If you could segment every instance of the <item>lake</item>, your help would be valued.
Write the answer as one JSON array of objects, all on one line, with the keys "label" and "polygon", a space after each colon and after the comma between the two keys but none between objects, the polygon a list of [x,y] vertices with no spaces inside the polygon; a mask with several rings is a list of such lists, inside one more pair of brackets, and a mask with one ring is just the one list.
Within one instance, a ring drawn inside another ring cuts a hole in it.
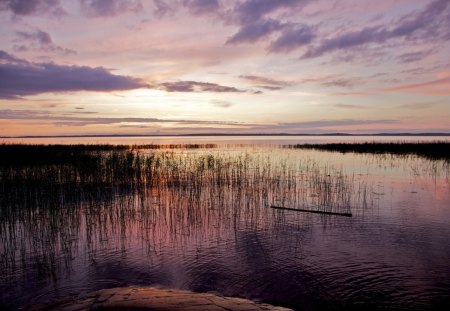
[{"label": "lake", "polygon": [[141,136],[131,136],[129,137],[46,137],[42,138],[38,137],[34,138],[0,138],[0,143],[40,144],[194,144],[207,144],[211,143],[216,144],[243,144],[274,145],[305,144],[309,143],[316,144],[322,143],[359,142],[411,142],[450,141],[450,136],[149,136],[145,137]]},{"label": "lake", "polygon": [[[120,152],[97,152],[80,164],[36,165],[1,168],[0,260],[0,306],[6,310],[105,288],[133,285],[181,289],[203,292],[213,291],[228,296],[238,296],[300,310],[368,310],[372,309],[429,310],[450,306],[450,161],[432,160],[412,155],[362,154],[279,148],[285,144],[368,141],[448,141],[447,137],[208,137],[113,138],[20,139],[21,143],[85,143],[140,144],[217,143],[217,148],[139,150],[121,157]],[[274,209],[270,206],[353,214],[349,217]],[[125,170],[125,163],[130,163],[131,170]]]}]

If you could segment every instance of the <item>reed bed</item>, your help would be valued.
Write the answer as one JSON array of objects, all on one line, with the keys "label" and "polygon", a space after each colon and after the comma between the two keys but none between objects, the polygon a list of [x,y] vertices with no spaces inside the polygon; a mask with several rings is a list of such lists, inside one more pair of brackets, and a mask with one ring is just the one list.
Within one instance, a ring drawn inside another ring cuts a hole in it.
[{"label": "reed bed", "polygon": [[367,207],[371,191],[354,176],[346,176],[341,169],[321,164],[308,157],[296,157],[297,151],[282,152],[278,149],[262,150],[241,149],[225,150],[211,146],[179,148],[96,145],[80,146],[35,146],[1,145],[0,180],[0,253],[0,266],[5,276],[18,277],[14,272],[19,265],[23,271],[39,271],[43,278],[52,278],[61,269],[71,263],[81,251],[95,257],[96,251],[113,236],[140,236],[142,241],[147,241],[149,250],[155,247],[155,241],[171,239],[170,243],[180,243],[194,232],[198,235],[224,234],[243,227],[273,226],[291,212],[270,210],[270,205],[335,212],[349,212],[362,207]]},{"label": "reed bed", "polygon": [[[345,176],[341,170],[332,167],[322,166],[310,159],[295,161],[275,154],[253,153],[246,151],[227,152],[222,150],[208,151],[211,146],[206,146],[200,151],[193,151],[191,147],[176,151],[164,149],[130,146],[88,145],[84,150],[82,146],[36,146],[2,145],[0,149],[2,156],[0,164],[0,189],[3,215],[8,209],[3,206],[11,206],[21,201],[38,203],[56,199],[63,200],[87,197],[100,193],[116,194],[122,192],[129,193],[140,192],[148,188],[154,189],[173,188],[189,192],[189,195],[197,194],[208,188],[230,187],[234,189],[265,193],[270,203],[302,207],[313,206],[328,209],[349,209],[355,196],[353,185],[355,176]],[[194,149],[202,149],[196,145]]]},{"label": "reed bed", "polygon": [[358,153],[386,154],[405,155],[415,155],[431,159],[443,159],[450,162],[450,142],[442,141],[437,141],[435,142],[425,142],[415,143],[403,142],[381,143],[374,142],[358,143],[340,143],[318,144],[308,144],[286,145],[285,148],[298,149],[310,149],[345,153],[349,152]]}]

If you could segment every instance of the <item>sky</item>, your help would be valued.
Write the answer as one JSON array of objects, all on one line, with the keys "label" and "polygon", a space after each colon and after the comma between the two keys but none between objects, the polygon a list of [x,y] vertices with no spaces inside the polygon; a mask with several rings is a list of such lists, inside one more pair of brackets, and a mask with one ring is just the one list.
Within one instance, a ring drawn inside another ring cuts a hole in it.
[{"label": "sky", "polygon": [[0,0],[0,136],[45,135],[138,134],[254,133],[349,133],[450,132],[450,0],[137,0]]}]

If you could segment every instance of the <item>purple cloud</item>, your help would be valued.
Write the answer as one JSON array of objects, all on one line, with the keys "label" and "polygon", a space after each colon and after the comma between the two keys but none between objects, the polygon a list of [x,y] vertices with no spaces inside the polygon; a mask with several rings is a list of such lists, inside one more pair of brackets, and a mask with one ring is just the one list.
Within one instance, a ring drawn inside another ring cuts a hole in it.
[{"label": "purple cloud", "polygon": [[59,16],[67,14],[63,9],[60,4],[60,0],[0,0],[0,11],[11,11],[15,15],[23,15],[21,16],[29,15],[33,15],[39,13],[49,12],[54,15],[58,15]]},{"label": "purple cloud", "polygon": [[229,44],[252,43],[264,38],[273,33],[293,26],[288,23],[283,23],[280,21],[269,17],[270,14],[279,10],[286,9],[299,9],[311,1],[312,0],[246,0],[237,3],[231,11],[224,15],[225,19],[232,23],[237,24],[240,26],[239,30],[230,38],[225,42]]},{"label": "purple cloud", "polygon": [[84,12],[91,16],[96,17],[101,17],[114,16],[121,13],[126,12],[138,12],[144,8],[140,0],[80,0],[81,7]]},{"label": "purple cloud", "polygon": [[22,60],[19,59],[15,57],[4,51],[0,50],[0,64],[3,63],[7,62],[20,63],[26,63],[26,61]]},{"label": "purple cloud", "polygon": [[34,30],[36,31],[30,32],[16,32],[17,37],[21,40],[21,42],[25,41],[23,44],[15,45],[13,50],[20,51],[35,50],[47,52],[57,52],[67,54],[77,54],[74,50],[63,48],[55,44],[52,39],[49,33],[46,32],[39,29]]},{"label": "purple cloud", "polygon": [[72,116],[62,115],[58,116],[51,112],[47,111],[23,110],[17,110],[5,109],[0,111],[0,119],[7,120],[38,120],[51,121],[53,124],[61,126],[65,125],[74,126],[80,126],[104,124],[140,123],[140,124],[163,123],[202,125],[241,125],[246,123],[230,121],[220,121],[177,119],[163,119],[148,117],[94,117]]},{"label": "purple cloud", "polygon": [[294,82],[278,80],[273,79],[261,76],[249,75],[242,75],[238,77],[249,82],[257,87],[269,90],[279,90],[284,88],[285,87],[290,86],[295,84]]},{"label": "purple cloud", "polygon": [[269,51],[274,52],[289,52],[300,47],[311,43],[316,36],[315,32],[313,28],[305,25],[299,25],[295,27],[286,28],[282,33],[269,47]]},{"label": "purple cloud", "polygon": [[159,17],[161,17],[173,11],[173,7],[168,4],[165,0],[153,0],[154,6],[154,14]]},{"label": "purple cloud", "polygon": [[362,80],[356,81],[356,79],[355,79],[337,78],[339,79],[334,79],[326,81],[325,80],[322,84],[323,86],[332,87],[342,87],[346,88],[354,86],[355,83],[363,84]]},{"label": "purple cloud", "polygon": [[237,4],[233,11],[233,17],[238,23],[243,24],[253,23],[259,20],[268,14],[273,12],[279,9],[286,8],[297,8],[311,1],[309,0],[246,0]]},{"label": "purple cloud", "polygon": [[247,24],[241,27],[237,33],[236,33],[230,38],[225,42],[228,44],[253,43],[269,35],[275,31],[282,29],[285,26],[278,21],[271,19],[264,19],[255,22]]},{"label": "purple cloud", "polygon": [[16,33],[21,39],[34,41],[37,42],[42,45],[48,45],[53,44],[53,42],[49,34],[45,32],[38,29],[36,31],[32,32],[16,32]]},{"label": "purple cloud", "polygon": [[187,7],[191,13],[196,15],[209,13],[217,11],[219,9],[220,5],[218,0],[183,0],[183,5]]},{"label": "purple cloud", "polygon": [[318,46],[312,47],[303,54],[302,58],[314,58],[330,52],[357,47],[372,43],[383,43],[390,39],[401,38],[412,41],[416,39],[427,40],[434,40],[440,38],[450,39],[450,14],[449,10],[450,6],[450,1],[446,0],[435,0],[426,7],[423,11],[416,13],[412,13],[402,17],[391,27],[386,27],[383,25],[368,27],[361,30],[344,33],[322,41]]},{"label": "purple cloud", "polygon": [[227,92],[245,92],[242,90],[240,90],[234,87],[224,86],[218,84],[212,83],[192,81],[179,81],[175,82],[167,82],[159,84],[161,88],[169,92],[220,92],[218,93]]},{"label": "purple cloud", "polygon": [[420,61],[430,55],[434,53],[433,52],[432,50],[428,50],[424,51],[412,52],[402,54],[397,57],[397,60],[401,63],[408,63]]},{"label": "purple cloud", "polygon": [[139,80],[125,76],[113,75],[106,69],[102,67],[73,66],[59,65],[52,63],[32,63],[24,60],[20,60],[0,50],[0,98],[9,99],[15,99],[25,96],[51,92],[86,91],[106,91],[135,89],[145,86]]}]

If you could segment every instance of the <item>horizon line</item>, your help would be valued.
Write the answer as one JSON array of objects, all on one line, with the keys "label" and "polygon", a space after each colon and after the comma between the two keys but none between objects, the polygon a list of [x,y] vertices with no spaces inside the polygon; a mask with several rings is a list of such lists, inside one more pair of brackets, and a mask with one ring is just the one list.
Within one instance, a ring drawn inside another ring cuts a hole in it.
[{"label": "horizon line", "polygon": [[330,132],[332,133],[316,133],[312,134],[302,133],[297,133],[293,134],[289,133],[229,133],[231,134],[223,133],[199,133],[177,134],[89,134],[57,135],[31,135],[9,136],[0,136],[0,139],[25,138],[61,138],[106,137],[197,137],[220,136],[224,137],[241,136],[450,136],[450,132],[427,132],[413,133],[409,132],[389,133],[361,133],[357,134],[337,132],[336,133]]}]

